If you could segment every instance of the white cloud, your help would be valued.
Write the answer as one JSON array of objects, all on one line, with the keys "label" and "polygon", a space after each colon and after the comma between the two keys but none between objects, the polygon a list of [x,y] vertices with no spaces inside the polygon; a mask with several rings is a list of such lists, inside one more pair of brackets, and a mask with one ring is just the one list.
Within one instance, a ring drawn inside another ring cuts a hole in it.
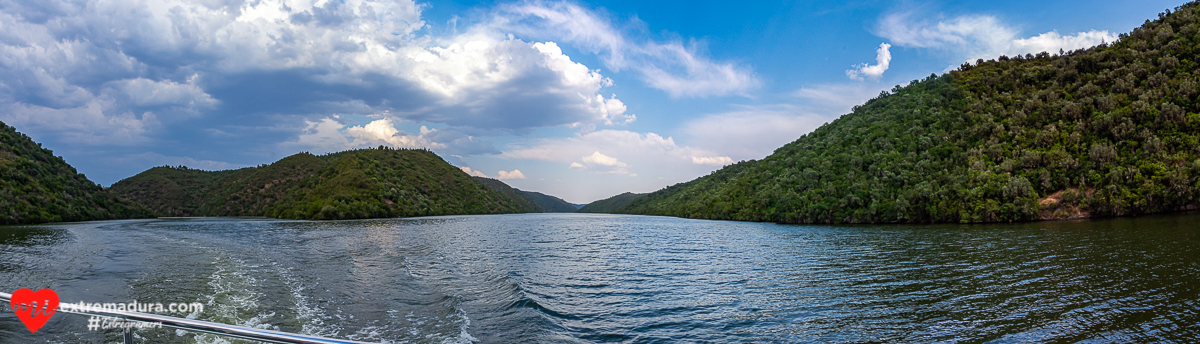
[{"label": "white cloud", "polygon": [[619,161],[615,158],[607,156],[597,151],[591,155],[582,157],[582,161],[587,163],[606,166],[626,167],[628,165]]},{"label": "white cloud", "polygon": [[498,175],[497,179],[503,180],[516,179],[526,179],[523,173],[519,170],[514,169],[513,171],[507,172],[502,170],[498,171]]},{"label": "white cloud", "polygon": [[876,60],[877,64],[873,65],[869,65],[865,63],[853,66],[854,69],[846,71],[847,76],[852,79],[861,81],[865,77],[874,80],[878,80],[889,67],[891,56],[889,49],[892,45],[885,43],[881,43],[879,49],[877,49],[877,55]]},{"label": "white cloud", "polygon": [[1017,53],[1024,52],[1056,52],[1060,49],[1067,50],[1074,50],[1094,46],[1104,42],[1114,43],[1119,37],[1106,31],[1100,31],[1093,30],[1085,32],[1080,32],[1073,35],[1063,36],[1056,32],[1049,32],[1036,36],[1023,39],[1015,39],[1010,50]]},{"label": "white cloud", "polygon": [[354,139],[352,145],[359,147],[368,147],[380,145],[386,145],[398,148],[445,148],[445,144],[431,142],[424,137],[435,131],[422,126],[420,135],[413,135],[397,130],[390,118],[385,118],[373,121],[364,126],[355,126],[344,129],[346,135]]},{"label": "white cloud", "polygon": [[594,53],[601,54],[606,66],[614,70],[632,69],[641,73],[644,81],[652,87],[665,91],[672,97],[699,97],[738,94],[759,86],[760,82],[747,68],[730,63],[716,62],[700,56],[695,47],[688,48],[680,41],[665,42],[643,41],[634,40],[615,27],[610,20],[595,12],[568,2],[528,1],[513,5],[502,6],[499,13],[494,14],[493,26],[531,35],[543,35],[579,46]]},{"label": "white cloud", "polygon": [[1105,42],[1113,42],[1118,39],[1117,35],[1103,30],[1093,30],[1066,35],[1050,32],[1027,38],[1020,38],[1016,30],[1006,25],[993,16],[981,15],[965,15],[934,23],[914,19],[915,14],[911,12],[900,12],[887,15],[881,18],[876,34],[902,46],[951,50],[961,55],[965,61],[973,61],[977,59],[993,59],[1001,55],[1034,54],[1041,52],[1056,53],[1060,50],[1072,50],[1090,47]]},{"label": "white cloud", "polygon": [[733,163],[732,159],[726,156],[716,157],[697,157],[693,156],[692,159],[693,164],[702,165],[719,166],[723,166],[728,165]]},{"label": "white cloud", "polygon": [[586,166],[583,165],[578,162],[571,162],[571,165],[570,163],[569,168],[574,169],[587,169]]},{"label": "white cloud", "polygon": [[[469,175],[474,176],[488,178],[488,176],[482,172],[481,171],[473,170],[469,167],[464,166],[460,168],[460,169]],[[503,179],[505,178],[501,178],[499,179]]]}]

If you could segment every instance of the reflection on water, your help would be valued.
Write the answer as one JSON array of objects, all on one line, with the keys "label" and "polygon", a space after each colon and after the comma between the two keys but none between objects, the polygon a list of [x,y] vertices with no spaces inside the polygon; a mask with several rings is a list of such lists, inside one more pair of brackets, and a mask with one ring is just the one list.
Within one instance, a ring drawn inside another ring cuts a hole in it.
[{"label": "reflection on water", "polygon": [[[1195,225],[1200,215],[1170,215],[1114,220],[975,225],[803,226],[690,220],[660,217],[570,214],[530,214],[320,222],[217,218],[122,221],[0,227],[0,290],[54,288],[65,302],[200,302],[206,304],[204,312],[168,315],[325,336],[395,343],[513,342],[705,342],[1078,341],[1115,342],[1188,341],[1200,336],[1200,238]],[[10,311],[0,312],[0,343],[119,341],[119,331],[87,331],[86,317],[61,313],[32,336]],[[226,339],[167,329],[145,329],[135,332],[142,342],[219,343]]]}]

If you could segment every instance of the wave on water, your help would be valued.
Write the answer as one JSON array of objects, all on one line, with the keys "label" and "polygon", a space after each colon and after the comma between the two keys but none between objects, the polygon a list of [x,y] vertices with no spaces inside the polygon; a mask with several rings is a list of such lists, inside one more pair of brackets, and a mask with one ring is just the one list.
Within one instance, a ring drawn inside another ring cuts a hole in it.
[{"label": "wave on water", "polygon": [[[274,311],[260,311],[259,302],[265,296],[257,290],[260,284],[251,271],[258,266],[249,265],[240,259],[232,257],[226,252],[216,249],[208,249],[215,258],[212,264],[218,270],[209,276],[208,285],[212,290],[207,296],[203,316],[197,320],[202,320],[278,331],[278,326],[271,325],[268,321],[277,315]],[[232,343],[228,338],[209,334],[196,334],[195,338],[197,343],[225,344]],[[186,331],[178,330],[177,334],[187,333]]]}]

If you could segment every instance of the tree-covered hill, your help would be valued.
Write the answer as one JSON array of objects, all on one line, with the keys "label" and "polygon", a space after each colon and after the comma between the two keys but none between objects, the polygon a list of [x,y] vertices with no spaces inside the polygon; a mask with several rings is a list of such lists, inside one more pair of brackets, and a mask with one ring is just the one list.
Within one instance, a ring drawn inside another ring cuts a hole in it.
[{"label": "tree-covered hill", "polygon": [[554,196],[548,195],[538,192],[521,190],[522,193],[536,204],[541,212],[552,213],[575,213],[578,208],[562,199]]},{"label": "tree-covered hill", "polygon": [[297,154],[268,165],[228,171],[203,171],[179,167],[157,167],[116,183],[111,188],[114,192],[141,204],[162,216],[263,216],[299,219],[340,219],[470,214],[516,213],[530,211],[516,200],[480,183],[431,152],[424,150],[400,150],[381,147],[377,149],[354,150],[318,156],[306,153]]},{"label": "tree-covered hill", "polygon": [[588,204],[578,209],[577,212],[582,213],[611,213],[616,212],[624,206],[634,200],[647,194],[638,194],[627,192],[609,198],[595,201]]},{"label": "tree-covered hill", "polygon": [[516,189],[499,180],[485,177],[474,177],[475,179],[488,186],[507,195],[515,200],[528,212],[540,212],[544,213],[561,212],[575,212],[576,208],[560,198],[536,192]]},{"label": "tree-covered hill", "polygon": [[511,198],[519,204],[523,212],[542,212],[542,209],[531,199],[527,197],[522,191],[512,187],[505,183],[497,179],[475,176],[474,179],[479,182]]},{"label": "tree-covered hill", "polygon": [[758,161],[740,162],[695,180],[672,186],[633,201],[616,212],[700,218],[801,223],[931,222],[980,222],[1133,215],[1195,209],[1200,195],[1200,104],[1196,98],[1200,81],[1200,7],[1191,2],[1146,23],[1115,42],[1077,51],[1008,57],[968,64],[943,76],[932,76],[886,92]]},{"label": "tree-covered hill", "polygon": [[148,212],[131,202],[120,199],[79,173],[61,158],[12,127],[0,121],[0,224],[16,224],[134,218],[150,216]]}]

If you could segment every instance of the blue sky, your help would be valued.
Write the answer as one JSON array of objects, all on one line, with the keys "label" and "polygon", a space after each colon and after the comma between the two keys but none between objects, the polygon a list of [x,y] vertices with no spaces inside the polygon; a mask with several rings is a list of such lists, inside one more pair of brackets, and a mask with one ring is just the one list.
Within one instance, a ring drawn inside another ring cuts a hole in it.
[{"label": "blue sky", "polygon": [[181,165],[211,170],[256,166],[302,151],[321,153],[383,145],[430,149],[468,173],[499,178],[519,189],[539,191],[581,204],[623,192],[648,192],[701,176],[737,160],[759,159],[884,90],[981,58],[1081,48],[1112,40],[1180,1],[837,2],[621,1],[585,2],[538,1],[208,0],[107,1],[63,0],[27,1],[0,0],[0,120],[33,137],[97,182],[105,186],[154,166]]}]

